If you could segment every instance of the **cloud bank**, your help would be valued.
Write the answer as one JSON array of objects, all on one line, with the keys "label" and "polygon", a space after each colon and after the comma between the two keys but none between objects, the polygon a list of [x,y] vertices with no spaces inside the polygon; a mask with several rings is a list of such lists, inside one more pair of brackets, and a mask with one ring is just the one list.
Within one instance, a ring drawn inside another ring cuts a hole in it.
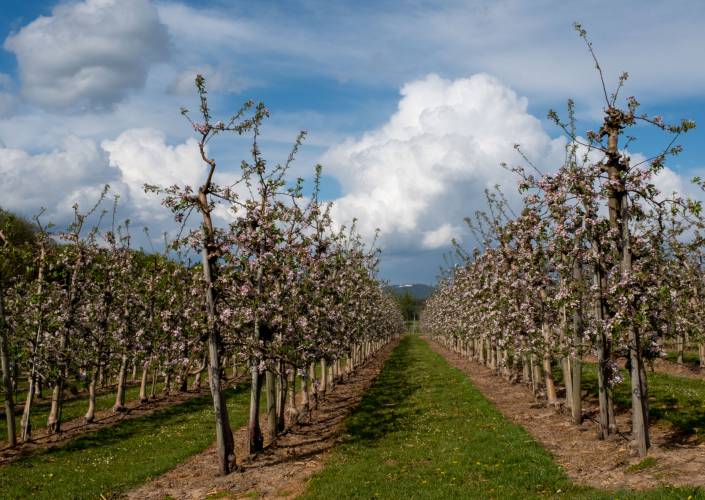
[{"label": "cloud bank", "polygon": [[156,8],[147,0],[86,0],[79,3],[59,4],[48,17],[41,16],[5,40],[4,47],[16,55],[19,66],[23,94],[31,103],[50,109],[70,109],[87,110],[108,108],[123,99],[130,91],[141,88],[145,83],[150,66],[166,57],[169,41],[167,29],[159,20]]},{"label": "cloud bank", "polygon": [[358,217],[358,227],[368,238],[378,227],[382,232],[382,246],[393,251],[406,248],[431,249],[449,245],[451,238],[461,236],[463,218],[484,207],[484,190],[499,184],[512,196],[516,177],[499,165],[519,160],[513,145],[518,143],[529,157],[540,163],[557,166],[563,153],[564,139],[551,139],[536,118],[527,112],[527,101],[497,79],[487,74],[448,81],[434,74],[402,86],[398,109],[382,127],[333,147],[324,155],[323,164],[339,179],[346,194],[335,202],[333,215],[340,224],[349,223],[353,217]]}]

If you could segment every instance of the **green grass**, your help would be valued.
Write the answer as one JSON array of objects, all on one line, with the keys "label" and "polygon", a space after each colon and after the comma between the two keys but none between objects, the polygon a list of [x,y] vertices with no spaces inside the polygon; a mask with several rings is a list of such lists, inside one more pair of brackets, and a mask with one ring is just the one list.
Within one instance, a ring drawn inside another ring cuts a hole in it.
[{"label": "green grass", "polygon": [[[692,367],[699,367],[699,355],[698,351],[692,351],[686,350],[683,354],[683,361],[685,365]],[[668,361],[675,363],[677,362],[677,351],[668,351],[666,357]]]},{"label": "green grass", "polygon": [[547,451],[519,426],[508,421],[470,382],[464,374],[450,367],[417,336],[407,336],[391,356],[378,378],[348,421],[343,443],[335,450],[323,471],[313,478],[303,499],[360,498],[410,499],[415,498],[531,498],[554,497],[583,498],[705,498],[701,490],[663,488],[635,495],[627,492],[609,493],[573,485]]},{"label": "green grass", "polygon": [[[67,421],[81,417],[86,414],[88,403],[88,395],[82,392],[79,396],[71,398],[64,402],[62,413],[62,421]],[[36,399],[33,406],[31,420],[33,430],[43,429],[46,425],[47,419],[50,409],[51,404],[50,399],[50,391],[45,391],[46,397],[40,401]],[[115,389],[97,395],[96,400],[96,411],[99,411],[111,408],[115,401],[116,393]],[[126,402],[134,401],[139,397],[139,385],[133,385],[126,388]],[[7,432],[4,413],[0,415],[0,443],[6,441],[7,437]],[[23,402],[16,404],[16,424],[19,432],[20,421],[23,408]],[[159,392],[164,385],[160,383],[157,388]]]},{"label": "green grass", "polygon": [[652,457],[647,457],[639,462],[630,466],[626,470],[626,472],[631,473],[635,473],[652,467],[657,464],[657,460]]},{"label": "green grass", "polygon": [[[647,372],[649,395],[649,415],[652,423],[659,422],[669,425],[672,430],[677,441],[693,437],[705,442],[705,380],[677,376],[653,372]],[[631,408],[631,396],[629,376],[626,370],[621,370],[624,381],[615,387],[614,398],[617,407],[626,410]],[[588,390],[593,395],[597,396],[597,385],[596,364],[586,363],[583,366],[583,388]],[[556,373],[558,380],[562,380],[562,373],[558,369]]]},{"label": "green grass", "polygon": [[[172,468],[188,457],[205,449],[215,439],[212,404],[209,396],[199,397],[144,417],[125,421],[115,426],[82,436],[59,448],[48,450],[0,467],[0,498],[97,498],[114,496]],[[250,387],[244,384],[237,389],[227,391],[232,428],[238,428],[246,423]]]}]

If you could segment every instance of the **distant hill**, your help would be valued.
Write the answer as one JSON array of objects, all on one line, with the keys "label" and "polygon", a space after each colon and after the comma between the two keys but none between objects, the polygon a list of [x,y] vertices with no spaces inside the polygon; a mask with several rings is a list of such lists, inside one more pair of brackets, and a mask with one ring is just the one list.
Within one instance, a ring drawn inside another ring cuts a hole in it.
[{"label": "distant hill", "polygon": [[386,288],[391,291],[397,295],[401,295],[408,293],[415,299],[420,300],[424,300],[428,298],[433,292],[434,288],[428,285],[422,284],[404,284],[402,285],[390,285]]}]

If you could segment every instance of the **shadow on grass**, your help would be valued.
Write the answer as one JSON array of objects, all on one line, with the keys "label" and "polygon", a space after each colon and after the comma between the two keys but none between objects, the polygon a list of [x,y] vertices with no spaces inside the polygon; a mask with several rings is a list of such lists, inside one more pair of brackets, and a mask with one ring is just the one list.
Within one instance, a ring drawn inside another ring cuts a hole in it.
[{"label": "shadow on grass", "polygon": [[[698,352],[689,351],[685,351],[683,358],[683,364],[687,367],[694,371],[699,370],[700,366],[700,361]],[[667,352],[666,360],[673,363],[677,363],[677,352]]]},{"label": "shadow on grass", "polygon": [[367,391],[360,404],[349,418],[346,430],[345,443],[365,441],[371,444],[392,432],[398,431],[404,428],[404,422],[413,417],[412,411],[402,403],[422,387],[421,383],[408,372],[411,365],[412,349],[407,337],[399,345],[386,362],[382,371],[374,383]]},{"label": "shadow on grass", "polygon": [[[702,403],[705,399],[705,381],[656,373],[648,373],[649,405],[649,416],[652,423],[659,422],[666,423],[672,427],[672,434],[669,439],[673,443],[682,443],[694,437],[701,441],[705,441],[705,407]],[[614,389],[614,399],[617,409],[621,411],[629,411],[631,407],[631,397],[629,377],[626,371],[622,370],[622,374],[625,380]],[[583,386],[592,396],[597,397],[597,380],[595,370],[595,365],[586,363],[583,367]]]},{"label": "shadow on grass", "polygon": [[[80,436],[63,445],[51,449],[41,450],[0,467],[0,498],[113,498],[132,487],[164,472],[189,457],[206,449],[214,440],[213,412],[210,397],[205,395],[132,419],[125,420],[92,433]],[[246,421],[249,387],[243,384],[226,392],[232,426],[237,428]]]},{"label": "shadow on grass", "polygon": [[[136,435],[143,434],[158,433],[164,423],[179,417],[184,417],[195,412],[211,409],[212,405],[212,398],[208,395],[193,398],[173,406],[158,410],[151,414],[122,421],[89,434],[79,436],[65,444],[28,454],[32,457],[50,457],[54,455],[63,455],[81,451],[86,449],[106,446],[123,442]],[[235,389],[228,389],[225,394],[228,399],[249,390],[249,385],[240,385]]]}]

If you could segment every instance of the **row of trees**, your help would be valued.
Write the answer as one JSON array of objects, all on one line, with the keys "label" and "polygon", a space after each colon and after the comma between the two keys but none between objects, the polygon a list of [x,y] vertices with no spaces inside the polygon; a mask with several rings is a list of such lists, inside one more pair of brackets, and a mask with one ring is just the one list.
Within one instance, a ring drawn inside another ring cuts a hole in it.
[{"label": "row of trees", "polygon": [[[584,355],[596,356],[599,393],[600,435],[603,439],[616,432],[611,388],[622,380],[616,362],[625,357],[631,385],[633,442],[640,455],[645,455],[649,446],[648,395],[645,362],[662,354],[663,339],[681,341],[686,335],[701,343],[705,294],[705,274],[699,203],[662,193],[654,186],[654,178],[664,167],[665,158],[681,151],[674,140],[695,125],[688,120],[669,126],[661,118],[639,113],[637,100],[629,96],[624,107],[617,106],[618,93],[628,76],[623,74],[613,95],[604,91],[605,105],[601,127],[580,137],[576,132],[572,101],[565,122],[554,111],[548,115],[567,135],[566,160],[554,173],[543,173],[526,158],[528,166],[511,169],[518,173],[523,202],[520,213],[513,212],[501,193],[488,193],[489,210],[467,221],[481,243],[470,255],[458,249],[465,262],[451,270],[427,304],[422,327],[455,348],[470,355],[513,380],[523,380],[544,393],[550,404],[558,404],[552,366],[561,365],[566,392],[566,402],[577,425],[582,419],[581,365]],[[627,147],[633,139],[629,130],[639,125],[651,125],[674,136],[666,149],[651,158],[633,161]],[[583,28],[575,26],[594,56]]]},{"label": "row of trees", "polygon": [[[86,421],[94,419],[96,389],[112,374],[117,384],[114,412],[125,409],[125,387],[130,369],[141,370],[140,400],[146,400],[150,375],[153,389],[160,373],[167,389],[173,384],[185,391],[190,376],[198,386],[206,369],[214,406],[220,471],[227,474],[236,467],[234,445],[224,394],[227,366],[247,366],[251,377],[249,452],[261,451],[264,439],[258,422],[262,387],[266,388],[268,430],[273,437],[284,428],[285,415],[308,411],[311,396],[325,392],[333,377],[341,375],[343,358],[349,371],[403,329],[403,319],[393,299],[375,278],[378,256],[350,229],[332,227],[328,204],[318,201],[320,166],[312,196],[303,196],[302,181],[288,182],[286,175],[304,135],[299,136],[287,161],[271,167],[262,157],[258,144],[261,126],[268,113],[264,106],[248,103],[226,122],[212,120],[204,80],[199,76],[196,81],[200,103],[198,122],[182,110],[196,132],[205,173],[202,186],[144,186],[173,211],[182,232],[160,253],[134,250],[128,221],[116,226],[114,207],[112,225],[104,222],[109,213],[100,209],[105,198],[85,213],[75,207],[74,221],[64,232],[53,232],[37,217],[26,239],[3,237],[0,300],[0,333],[9,442],[15,444],[13,389],[20,379],[28,381],[20,438],[31,438],[30,415],[39,384],[52,387],[52,406],[47,425],[50,432],[61,431],[61,411],[67,384],[84,379],[90,393]],[[250,160],[240,163],[240,180],[229,186],[216,185],[216,161],[207,152],[210,139],[225,133],[253,136]],[[303,407],[297,410],[294,389],[297,374],[303,385]],[[222,208],[231,222],[218,226],[212,212]],[[193,224],[188,216],[200,215],[200,224]],[[318,378],[314,364],[322,364]],[[188,259],[200,254],[200,263]]]}]

